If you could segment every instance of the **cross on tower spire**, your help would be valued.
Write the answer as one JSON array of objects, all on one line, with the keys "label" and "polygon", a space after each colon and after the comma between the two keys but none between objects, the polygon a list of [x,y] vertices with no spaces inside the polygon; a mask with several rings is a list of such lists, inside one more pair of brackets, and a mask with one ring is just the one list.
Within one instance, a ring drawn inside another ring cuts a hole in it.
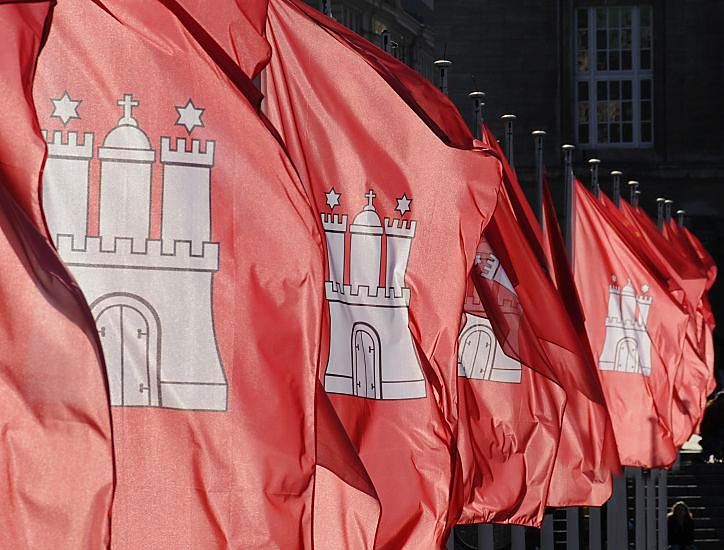
[{"label": "cross on tower spire", "polygon": [[371,209],[374,210],[373,199],[377,196],[374,192],[374,191],[370,189],[368,193],[364,195],[368,200],[368,202],[367,209]]},{"label": "cross on tower spire", "polygon": [[138,100],[134,100],[132,94],[124,94],[123,99],[118,100],[117,103],[119,106],[123,107],[124,111],[124,115],[119,121],[118,125],[123,125],[138,126],[137,122],[134,118],[132,114],[132,110],[140,104]]}]

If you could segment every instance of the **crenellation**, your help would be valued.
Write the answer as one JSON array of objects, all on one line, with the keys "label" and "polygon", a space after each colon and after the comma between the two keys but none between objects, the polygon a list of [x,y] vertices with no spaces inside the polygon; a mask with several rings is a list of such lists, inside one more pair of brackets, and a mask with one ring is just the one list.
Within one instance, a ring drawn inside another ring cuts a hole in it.
[{"label": "crenellation", "polygon": [[63,138],[63,132],[58,130],[53,131],[51,137],[47,129],[42,129],[41,132],[46,143],[49,157],[74,158],[85,160],[93,158],[93,133],[87,132],[83,133],[83,140],[79,143],[78,136],[78,132],[67,132],[65,141]]},{"label": "crenellation", "polygon": [[395,219],[385,218],[385,233],[390,236],[404,238],[414,238],[416,230],[416,221],[410,221],[399,219]]},{"label": "crenellation", "polygon": [[214,163],[215,145],[215,141],[211,140],[206,141],[204,150],[201,149],[201,140],[191,139],[191,150],[188,149],[188,143],[186,138],[177,138],[175,148],[171,148],[171,138],[167,137],[161,137],[160,145],[161,149],[161,162],[164,164],[175,164],[201,166],[210,168]]},{"label": "crenellation", "polygon": [[348,221],[348,216],[346,215],[330,214],[322,213],[321,218],[324,231],[329,232],[345,233],[347,231]]}]

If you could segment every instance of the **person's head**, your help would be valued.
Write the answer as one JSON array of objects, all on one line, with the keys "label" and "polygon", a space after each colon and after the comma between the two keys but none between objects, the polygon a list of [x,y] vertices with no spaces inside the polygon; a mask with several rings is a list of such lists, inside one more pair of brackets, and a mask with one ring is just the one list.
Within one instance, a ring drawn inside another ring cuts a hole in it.
[{"label": "person's head", "polygon": [[683,522],[687,518],[692,518],[688,506],[682,501],[677,501],[672,507],[671,513],[679,522]]}]

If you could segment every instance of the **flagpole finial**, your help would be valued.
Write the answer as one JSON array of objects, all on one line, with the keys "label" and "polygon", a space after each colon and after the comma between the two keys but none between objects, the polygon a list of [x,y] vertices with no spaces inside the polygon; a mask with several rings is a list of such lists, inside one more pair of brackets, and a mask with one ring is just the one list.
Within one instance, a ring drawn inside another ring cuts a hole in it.
[{"label": "flagpole finial", "polygon": [[667,198],[664,202],[665,211],[664,212],[664,218],[667,222],[671,220],[672,218],[672,209],[674,201]]},{"label": "flagpole finial", "polygon": [[676,215],[677,213],[677,222],[680,227],[684,227],[685,223],[685,219],[686,211],[681,209],[676,211]]},{"label": "flagpole finial", "polygon": [[482,131],[481,127],[483,123],[483,107],[485,106],[484,99],[486,95],[483,91],[473,91],[468,94],[468,97],[473,101],[474,119],[474,134],[477,139],[482,139]]},{"label": "flagpole finial", "polygon": [[439,59],[433,62],[433,64],[439,71],[440,79],[439,89],[443,94],[448,95],[448,69],[453,65],[452,61],[445,59]]},{"label": "flagpole finial", "polygon": [[665,200],[663,197],[659,197],[656,199],[657,205],[657,225],[659,229],[662,229],[664,220],[664,208]]},{"label": "flagpole finial", "polygon": [[601,163],[601,159],[593,158],[588,160],[590,168],[591,174],[591,187],[595,195],[598,196],[600,195],[599,177],[599,167]]},{"label": "flagpole finial", "polygon": [[618,170],[614,170],[609,173],[613,177],[612,190],[612,197],[615,205],[619,207],[620,203],[621,192],[620,185],[621,177],[623,173]]}]

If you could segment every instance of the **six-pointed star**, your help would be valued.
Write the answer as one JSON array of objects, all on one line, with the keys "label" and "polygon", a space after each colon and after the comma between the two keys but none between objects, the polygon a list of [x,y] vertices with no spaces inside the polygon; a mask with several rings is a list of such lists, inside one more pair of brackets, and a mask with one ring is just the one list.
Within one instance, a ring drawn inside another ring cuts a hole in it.
[{"label": "six-pointed star", "polygon": [[339,206],[340,204],[339,200],[342,194],[336,192],[334,188],[330,188],[332,189],[327,193],[325,193],[327,204],[331,210],[336,206]]},{"label": "six-pointed star", "polygon": [[77,112],[77,110],[81,102],[80,100],[75,101],[70,98],[67,91],[65,91],[62,97],[58,99],[51,98],[54,108],[54,110],[51,116],[59,118],[64,126],[66,126],[69,120],[80,118]]},{"label": "six-pointed star", "polygon": [[190,98],[185,106],[175,106],[179,116],[176,125],[184,126],[189,134],[192,132],[195,127],[204,127],[201,117],[205,109],[196,107]]},{"label": "six-pointed star", "polygon": [[402,216],[407,212],[411,211],[410,206],[412,199],[407,198],[405,193],[401,198],[397,199],[397,205],[396,210],[399,211]]}]

